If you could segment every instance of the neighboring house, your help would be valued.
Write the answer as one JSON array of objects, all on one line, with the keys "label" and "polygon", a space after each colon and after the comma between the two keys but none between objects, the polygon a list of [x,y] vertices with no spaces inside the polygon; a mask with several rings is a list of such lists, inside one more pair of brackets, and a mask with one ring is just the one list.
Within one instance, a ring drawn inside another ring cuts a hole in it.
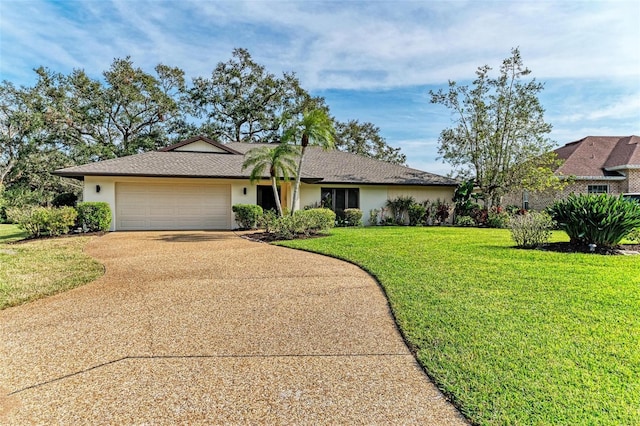
[{"label": "neighboring house", "polygon": [[510,204],[521,205],[525,208],[539,210],[543,209],[557,199],[561,199],[572,193],[608,193],[613,194],[640,195],[640,137],[636,136],[617,137],[611,136],[589,136],[559,148],[554,151],[564,162],[554,173],[564,179],[569,178],[571,182],[561,191],[546,191],[539,193],[529,193],[522,191],[511,194],[503,199],[503,204]]},{"label": "neighboring house", "polygon": [[[204,137],[196,137],[157,151],[144,153],[58,170],[54,174],[84,181],[83,201],[103,201],[110,204],[112,211],[111,231],[128,230],[231,229],[236,227],[231,208],[235,204],[256,204],[272,209],[275,205],[268,175],[255,185],[249,182],[250,169],[241,170],[246,151],[261,145],[236,142],[221,144]],[[353,154],[311,147],[307,151],[301,179],[300,206],[319,206],[323,202],[338,212],[346,208],[359,208],[363,211],[365,224],[368,219],[370,210],[382,208],[386,201],[402,195],[411,195],[418,201],[442,199],[450,202],[458,181],[437,175]],[[291,207],[293,182],[280,182],[280,196],[283,206]]]}]

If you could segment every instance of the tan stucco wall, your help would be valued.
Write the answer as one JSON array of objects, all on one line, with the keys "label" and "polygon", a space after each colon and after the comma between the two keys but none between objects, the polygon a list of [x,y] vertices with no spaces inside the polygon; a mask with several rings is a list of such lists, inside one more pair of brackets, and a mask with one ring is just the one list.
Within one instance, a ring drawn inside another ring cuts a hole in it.
[{"label": "tan stucco wall", "polygon": [[369,212],[373,209],[382,207],[386,201],[388,188],[387,186],[365,185],[320,185],[302,185],[301,186],[301,206],[319,205],[321,200],[321,188],[359,188],[359,194],[360,198],[359,202],[360,208],[363,213],[363,223],[367,225],[369,218]]},{"label": "tan stucco wall", "polygon": [[452,204],[452,200],[455,188],[451,187],[420,187],[408,186],[404,187],[400,186],[394,186],[388,188],[388,199],[394,199],[400,196],[412,196],[417,202],[430,201],[434,201],[439,199],[448,203]]},{"label": "tan stucco wall", "polygon": [[199,140],[188,144],[174,149],[175,151],[196,152],[208,152],[225,153],[227,152],[210,144],[201,140]]},{"label": "tan stucco wall", "polygon": [[[137,177],[97,177],[87,176],[84,181],[83,198],[84,201],[101,201],[109,203],[112,211],[112,218],[111,231],[115,231],[116,217],[116,184],[121,182],[142,183],[169,184],[184,184],[193,183],[219,185],[230,185],[231,205],[238,204],[255,204],[257,199],[257,190],[255,184],[250,184],[249,180],[196,179],[182,178],[159,178]],[[229,212],[233,229],[238,226],[235,222],[232,212]],[[100,185],[100,192],[96,192],[96,185]],[[247,193],[243,194],[246,187]]]},{"label": "tan stucco wall", "polygon": [[302,208],[306,206],[319,204],[321,200],[321,188],[360,188],[360,208],[363,213],[363,223],[368,224],[370,216],[370,211],[374,209],[381,209],[385,204],[388,199],[393,199],[399,196],[412,196],[419,202],[429,200],[433,201],[440,199],[452,203],[454,188],[450,187],[439,187],[435,186],[431,187],[373,185],[324,185],[320,184],[314,185],[310,185],[302,184],[300,204]]},{"label": "tan stucco wall", "polygon": [[[116,217],[116,184],[120,182],[168,184],[207,183],[218,185],[230,185],[231,205],[240,204],[255,204],[257,200],[257,185],[271,185],[269,180],[252,183],[248,180],[197,179],[181,178],[118,177],[97,177],[87,176],[84,182],[83,201],[102,201],[110,204],[112,212],[112,221],[111,230],[115,231]],[[445,187],[429,187],[370,185],[311,185],[302,183],[300,193],[300,208],[318,203],[319,205],[321,198],[321,188],[360,188],[360,208],[363,213],[363,223],[367,224],[369,220],[369,214],[372,209],[379,209],[383,207],[388,199],[392,199],[401,195],[414,197],[418,201],[441,199],[451,203],[454,189]],[[282,199],[283,205],[291,209],[292,189],[292,183],[281,183]],[[229,212],[233,229],[238,226],[234,219],[232,212]],[[100,193],[96,192],[96,185],[100,185]]]}]

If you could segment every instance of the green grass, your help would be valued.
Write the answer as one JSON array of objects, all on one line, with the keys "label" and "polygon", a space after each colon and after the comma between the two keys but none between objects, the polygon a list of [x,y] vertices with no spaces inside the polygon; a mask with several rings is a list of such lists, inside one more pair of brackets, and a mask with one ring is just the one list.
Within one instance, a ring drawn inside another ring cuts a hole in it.
[{"label": "green grass", "polygon": [[[471,421],[477,424],[508,425],[640,425],[640,256],[607,256],[584,254],[571,254],[515,249],[507,230],[437,227],[416,228],[400,227],[378,227],[354,229],[335,229],[329,237],[286,242],[280,244],[326,254],[354,262],[378,278],[386,292],[400,328],[426,371]],[[564,233],[555,233],[554,240],[569,240]]]},{"label": "green grass", "polygon": [[0,244],[5,243],[16,241],[26,238],[27,233],[19,229],[17,225],[0,224]]},{"label": "green grass", "polygon": [[6,244],[25,237],[14,225],[0,225],[0,310],[64,291],[93,281],[104,273],[104,269],[102,265],[84,253],[83,249],[92,237],[77,237],[46,239],[29,241],[18,244]]}]

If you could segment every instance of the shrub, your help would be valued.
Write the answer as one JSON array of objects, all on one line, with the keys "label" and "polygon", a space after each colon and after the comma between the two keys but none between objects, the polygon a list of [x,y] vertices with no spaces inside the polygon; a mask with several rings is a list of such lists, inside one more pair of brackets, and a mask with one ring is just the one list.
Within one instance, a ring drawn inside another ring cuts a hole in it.
[{"label": "shrub", "polygon": [[264,229],[266,233],[271,233],[275,225],[278,218],[277,213],[273,210],[270,209],[263,212],[263,214],[259,217],[257,222],[257,226]]},{"label": "shrub", "polygon": [[571,194],[566,199],[555,202],[548,210],[560,229],[564,230],[569,236],[572,243],[581,244],[595,244],[601,246],[612,246],[617,244],[626,236],[636,228],[640,227],[640,204],[626,200],[621,196],[617,197],[607,194],[583,194],[579,195]]},{"label": "shrub", "polygon": [[501,206],[495,206],[497,207],[492,207],[487,216],[487,226],[491,228],[507,228],[509,223],[510,216]]},{"label": "shrub", "polygon": [[78,199],[77,195],[73,193],[60,193],[53,199],[52,204],[55,207],[59,207],[66,206],[75,207]]},{"label": "shrub", "polygon": [[473,195],[474,185],[474,179],[470,179],[462,182],[459,184],[454,193],[453,199],[454,205],[454,212],[455,216],[469,216],[473,208],[478,205],[471,200]]},{"label": "shrub", "polygon": [[412,204],[415,204],[415,199],[410,196],[399,196],[395,199],[387,200],[385,205],[389,209],[393,216],[395,223],[401,225],[406,224],[408,217],[408,210]]},{"label": "shrub", "polygon": [[424,217],[426,213],[426,208],[422,204],[414,203],[409,206],[408,210],[409,226],[415,226],[423,224]]},{"label": "shrub", "polygon": [[483,226],[487,224],[488,218],[488,210],[479,206],[477,206],[472,210],[472,214],[471,215],[474,220],[478,226]]},{"label": "shrub", "polygon": [[242,229],[256,229],[257,227],[259,218],[263,215],[263,210],[261,206],[250,204],[237,204],[232,206],[232,210],[235,214],[236,221]]},{"label": "shrub", "polygon": [[275,235],[277,239],[292,239],[296,234],[297,229],[294,216],[288,215],[280,217],[276,217],[272,224],[269,232]]},{"label": "shrub", "polygon": [[[335,225],[336,215],[332,210],[325,208],[315,208],[307,210],[296,211],[294,215],[294,231],[297,233],[301,233],[306,235],[315,234],[331,229]],[[346,209],[349,210],[360,210],[356,209]],[[362,215],[360,211],[360,218]]]},{"label": "shrub", "polygon": [[51,208],[49,207],[26,207],[24,208],[12,208],[7,210],[7,214],[10,220],[18,225],[19,228],[27,232],[29,237],[35,238],[47,235],[52,236],[58,236],[69,232],[70,228],[74,225],[77,217],[77,211],[72,207]]},{"label": "shrub", "polygon": [[512,238],[518,247],[529,248],[534,248],[548,243],[553,228],[555,224],[551,216],[544,212],[531,212],[527,214],[514,216],[509,220],[509,226]]},{"label": "shrub", "polygon": [[272,234],[278,239],[292,239],[299,235],[308,236],[323,232],[331,228],[335,225],[336,215],[332,210],[324,208],[313,208],[306,210],[298,210],[292,215],[286,215],[278,218],[273,212],[269,211],[265,212],[260,219],[260,225],[265,228],[265,232]]},{"label": "shrub", "polygon": [[371,226],[377,226],[379,223],[379,215],[381,215],[382,210],[378,209],[370,209],[368,223]]},{"label": "shrub", "polygon": [[450,206],[447,202],[437,199],[435,203],[435,210],[434,215],[438,223],[441,224],[445,223],[448,218],[450,214]]},{"label": "shrub", "polygon": [[344,226],[362,226],[362,220],[363,214],[361,210],[356,208],[349,208],[344,210]]},{"label": "shrub", "polygon": [[628,234],[626,238],[636,243],[639,243],[640,245],[640,228],[636,228]]},{"label": "shrub", "polygon": [[420,204],[425,208],[425,212],[422,218],[422,224],[425,225],[433,225],[433,221],[435,216],[435,211],[436,205],[429,200],[425,200]]},{"label": "shrub", "polygon": [[85,232],[105,232],[109,230],[112,218],[112,213],[109,204],[105,202],[82,202],[77,205],[78,217],[78,224],[82,227]]},{"label": "shrub", "polygon": [[455,225],[465,227],[471,227],[476,225],[475,221],[472,217],[467,215],[462,215],[464,216],[456,216],[455,223]]}]

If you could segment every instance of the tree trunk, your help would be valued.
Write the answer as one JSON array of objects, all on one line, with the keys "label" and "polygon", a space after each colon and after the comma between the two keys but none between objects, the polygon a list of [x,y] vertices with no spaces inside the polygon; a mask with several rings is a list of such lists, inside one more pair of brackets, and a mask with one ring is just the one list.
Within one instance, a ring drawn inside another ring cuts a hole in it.
[{"label": "tree trunk", "polygon": [[276,176],[272,176],[271,180],[272,184],[272,187],[276,204],[279,215],[281,217],[283,216],[283,212],[277,188]]},{"label": "tree trunk", "polygon": [[293,215],[296,209],[296,205],[298,202],[300,186],[301,178],[301,173],[306,147],[304,144],[301,151],[296,177],[293,193],[292,199],[292,203],[291,214]]}]

